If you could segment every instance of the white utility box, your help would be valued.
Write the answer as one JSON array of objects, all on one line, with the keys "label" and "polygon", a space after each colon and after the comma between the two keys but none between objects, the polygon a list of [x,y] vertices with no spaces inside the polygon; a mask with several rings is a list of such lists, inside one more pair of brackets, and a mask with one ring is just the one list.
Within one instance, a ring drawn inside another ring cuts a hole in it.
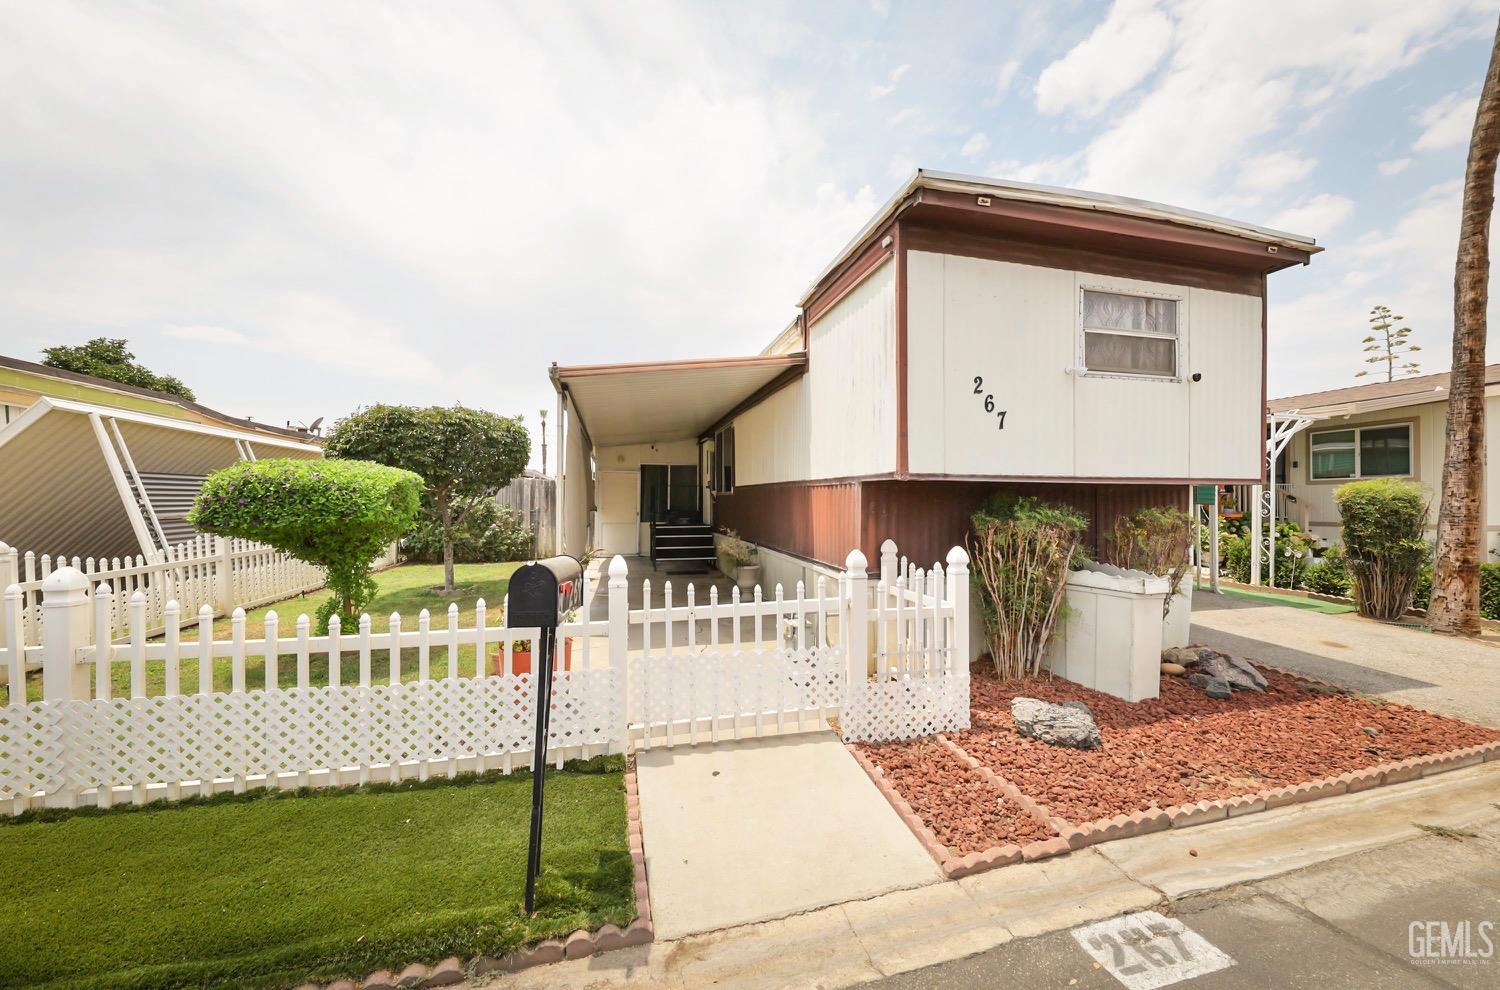
[{"label": "white utility box", "polygon": [[1158,697],[1164,632],[1163,603],[1172,586],[1168,578],[1092,562],[1068,575],[1065,592],[1069,615],[1054,632],[1046,655],[1051,672],[1077,684],[1133,702]]}]

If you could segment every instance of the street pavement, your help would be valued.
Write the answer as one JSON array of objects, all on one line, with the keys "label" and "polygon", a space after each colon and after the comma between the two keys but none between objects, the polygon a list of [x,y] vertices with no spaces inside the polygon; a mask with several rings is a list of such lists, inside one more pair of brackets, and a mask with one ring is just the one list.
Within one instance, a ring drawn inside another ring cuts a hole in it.
[{"label": "street pavement", "polygon": [[[1204,990],[1235,988],[1487,988],[1500,986],[1500,930],[1500,823],[1491,822],[1447,837],[1412,831],[1416,838],[1313,866],[1276,878],[1191,896],[1155,907],[1222,955],[1213,956],[1169,933],[1157,935],[1130,915],[1104,923],[1139,938],[1100,939],[1102,962],[1088,951],[1092,925],[1006,943],[972,957],[907,972],[864,985],[885,990],[931,990],[962,987],[1074,988],[1084,990],[1178,986]],[[1196,963],[1207,972],[1174,979],[1173,967]]]}]

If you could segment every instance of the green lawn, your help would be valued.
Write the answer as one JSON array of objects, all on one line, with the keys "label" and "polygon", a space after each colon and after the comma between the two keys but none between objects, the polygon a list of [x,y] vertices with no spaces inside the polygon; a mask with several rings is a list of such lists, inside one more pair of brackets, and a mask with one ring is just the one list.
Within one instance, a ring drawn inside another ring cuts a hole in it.
[{"label": "green lawn", "polygon": [[1293,595],[1276,593],[1269,591],[1253,591],[1242,589],[1225,587],[1220,590],[1227,597],[1312,611],[1327,614],[1343,614],[1355,611],[1356,606]]},{"label": "green lawn", "polygon": [[519,945],[609,923],[625,926],[635,915],[620,757],[611,756],[548,774],[543,867],[536,918],[526,918],[522,908],[531,783],[529,774],[233,800],[63,816],[60,820],[0,824],[0,859],[11,865],[0,915],[0,986],[71,987],[287,987],[446,958],[503,953]]},{"label": "green lawn", "polygon": [[[380,591],[368,609],[374,632],[387,631],[391,612],[400,612],[404,631],[415,631],[420,610],[429,609],[433,634],[430,667],[432,677],[446,676],[448,666],[447,651],[442,645],[449,604],[458,603],[461,627],[473,627],[477,598],[486,599],[488,626],[499,626],[510,575],[523,564],[519,562],[456,565],[455,584],[464,591],[451,599],[432,589],[442,586],[442,565],[412,564],[389,568],[374,575]],[[306,613],[310,618],[331,593],[321,590],[254,609],[246,614],[246,639],[258,639],[264,636],[264,616],[271,610],[277,611],[280,637],[295,638],[297,617]],[[246,656],[246,687],[252,690],[266,686],[263,656]],[[129,663],[117,662],[112,667],[114,695],[121,698],[130,695],[131,676]],[[278,684],[282,687],[296,687],[295,652],[282,654],[278,667]],[[214,689],[227,692],[233,685],[230,659],[218,658],[214,665]],[[343,684],[359,683],[359,653],[346,651],[342,656],[341,677]],[[164,665],[160,662],[147,663],[147,695],[164,694]],[[198,666],[195,658],[180,662],[182,692],[197,692]],[[309,674],[313,686],[327,685],[327,655],[312,655]],[[387,684],[389,665],[384,651],[372,655],[372,682]],[[402,680],[414,679],[417,668],[417,649],[403,650]],[[459,649],[459,675],[474,673],[474,648],[467,645]],[[42,671],[34,670],[27,677],[28,700],[41,700]],[[226,616],[214,621],[215,639],[228,640],[231,634],[231,619]],[[197,627],[184,628],[183,639],[196,639]]]}]

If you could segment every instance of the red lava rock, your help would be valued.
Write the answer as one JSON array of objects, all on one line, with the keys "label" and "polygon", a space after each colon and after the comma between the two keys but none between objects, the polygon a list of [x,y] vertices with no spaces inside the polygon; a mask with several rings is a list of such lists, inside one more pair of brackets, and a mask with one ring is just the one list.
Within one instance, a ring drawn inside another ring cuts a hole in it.
[{"label": "red lava rock", "polygon": [[930,738],[898,743],[860,746],[861,750],[873,762],[934,833],[940,843],[953,849],[960,856],[1011,843],[1018,845],[1055,837],[1057,832],[1014,805],[976,771],[968,768],[949,750]]},{"label": "red lava rock", "polygon": [[[1177,679],[1162,679],[1160,698],[1132,704],[1060,679],[999,681],[976,670],[971,683],[971,729],[949,737],[970,755],[1058,817],[1077,824],[1134,812],[1228,798],[1333,777],[1387,763],[1500,741],[1500,732],[1394,703],[1377,704],[1343,694],[1312,690],[1303,680],[1267,669],[1267,693],[1236,692],[1229,700],[1213,700]],[[962,854],[1009,842],[1021,845],[1056,834],[1011,804],[1002,803],[998,792],[933,739],[863,747],[942,842]],[[1078,699],[1089,705],[1105,742],[1102,748],[1087,751],[1056,747],[1018,736],[1009,713],[1010,700],[1019,694],[1056,703]]]}]

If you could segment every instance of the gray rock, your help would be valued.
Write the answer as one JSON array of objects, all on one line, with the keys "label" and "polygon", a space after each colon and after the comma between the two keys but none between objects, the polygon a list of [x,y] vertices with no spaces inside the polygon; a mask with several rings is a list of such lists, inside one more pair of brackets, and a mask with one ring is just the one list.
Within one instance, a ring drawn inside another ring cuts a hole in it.
[{"label": "gray rock", "polygon": [[1194,672],[1188,677],[1189,684],[1202,690],[1208,697],[1220,700],[1228,700],[1232,695],[1231,686],[1226,680],[1201,672]]},{"label": "gray rock", "polygon": [[1198,661],[1205,655],[1215,653],[1211,649],[1200,646],[1171,647],[1162,651],[1161,658],[1165,662],[1189,665]]},{"label": "gray rock", "polygon": [[1048,744],[1080,749],[1092,749],[1102,745],[1102,738],[1092,715],[1086,704],[1078,701],[1071,701],[1060,705],[1025,697],[1015,697],[1011,704],[1012,715],[1018,732],[1024,737],[1037,739]]},{"label": "gray rock", "polygon": [[1205,651],[1205,655],[1189,666],[1195,671],[1225,682],[1234,690],[1246,690],[1263,693],[1266,685],[1265,678],[1246,662],[1215,651]]},{"label": "gray rock", "polygon": [[1373,739],[1377,737],[1380,733],[1377,728],[1369,726],[1365,726],[1361,729],[1367,736]]}]

